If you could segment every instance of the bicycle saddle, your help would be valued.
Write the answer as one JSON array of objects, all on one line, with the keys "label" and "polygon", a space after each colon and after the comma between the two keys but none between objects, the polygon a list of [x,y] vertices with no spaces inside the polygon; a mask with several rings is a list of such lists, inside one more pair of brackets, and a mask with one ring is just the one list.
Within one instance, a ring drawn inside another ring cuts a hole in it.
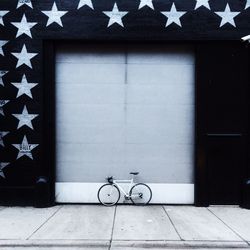
[{"label": "bicycle saddle", "polygon": [[131,175],[138,175],[140,173],[138,172],[130,172]]}]

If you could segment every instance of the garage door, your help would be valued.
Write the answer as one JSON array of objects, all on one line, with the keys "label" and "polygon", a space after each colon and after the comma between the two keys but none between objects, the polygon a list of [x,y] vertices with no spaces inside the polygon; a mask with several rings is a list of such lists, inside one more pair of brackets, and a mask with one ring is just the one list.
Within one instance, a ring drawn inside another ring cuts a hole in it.
[{"label": "garage door", "polygon": [[56,202],[80,202],[84,203],[97,202],[97,192],[107,176],[112,175],[120,179],[127,179],[130,171],[140,171],[137,182],[147,182],[153,190],[153,203],[192,204],[194,200],[194,99],[194,56],[192,48],[181,46],[138,45],[134,46],[110,45],[103,45],[69,44],[57,46],[56,68]]}]

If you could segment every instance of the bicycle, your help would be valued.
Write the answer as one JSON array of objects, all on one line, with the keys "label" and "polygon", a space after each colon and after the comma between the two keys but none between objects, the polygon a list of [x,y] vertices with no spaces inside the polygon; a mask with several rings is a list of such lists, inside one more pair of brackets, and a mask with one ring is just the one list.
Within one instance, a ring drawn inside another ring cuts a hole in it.
[{"label": "bicycle", "polygon": [[[115,205],[120,201],[121,191],[124,195],[125,200],[131,200],[133,204],[138,205],[145,205],[149,203],[151,201],[152,197],[152,192],[149,186],[143,183],[139,183],[135,184],[134,181],[134,176],[138,175],[140,173],[138,172],[130,172],[130,174],[133,177],[129,180],[116,180],[111,176],[107,178],[108,183],[105,184],[100,187],[97,194],[98,199],[100,203],[106,206],[111,206]],[[118,184],[121,183],[129,183],[129,186],[127,192]]]}]

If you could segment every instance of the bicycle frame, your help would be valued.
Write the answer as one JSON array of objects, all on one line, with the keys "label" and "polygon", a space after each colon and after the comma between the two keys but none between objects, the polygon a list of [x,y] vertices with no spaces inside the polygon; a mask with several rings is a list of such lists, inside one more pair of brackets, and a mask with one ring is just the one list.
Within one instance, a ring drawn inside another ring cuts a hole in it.
[{"label": "bicycle frame", "polygon": [[[134,178],[133,178],[129,180],[113,180],[113,185],[115,185],[126,197],[130,197],[129,193],[134,184]],[[129,183],[128,190],[127,192],[123,189],[121,185],[118,184],[121,183]]]}]

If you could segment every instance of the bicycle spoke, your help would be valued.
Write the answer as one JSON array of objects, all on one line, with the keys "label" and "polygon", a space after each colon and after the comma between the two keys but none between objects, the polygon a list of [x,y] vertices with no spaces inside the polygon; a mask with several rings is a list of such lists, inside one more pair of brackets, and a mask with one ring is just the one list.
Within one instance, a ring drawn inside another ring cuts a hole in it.
[{"label": "bicycle spoke", "polygon": [[110,206],[114,205],[119,201],[120,197],[120,193],[117,187],[111,184],[105,184],[99,189],[98,194],[98,199],[100,202],[101,203],[106,206]]},{"label": "bicycle spoke", "polygon": [[145,205],[149,203],[152,197],[152,192],[150,188],[146,185],[146,184],[140,183],[133,186],[130,192],[130,196],[133,203],[137,205]]}]

